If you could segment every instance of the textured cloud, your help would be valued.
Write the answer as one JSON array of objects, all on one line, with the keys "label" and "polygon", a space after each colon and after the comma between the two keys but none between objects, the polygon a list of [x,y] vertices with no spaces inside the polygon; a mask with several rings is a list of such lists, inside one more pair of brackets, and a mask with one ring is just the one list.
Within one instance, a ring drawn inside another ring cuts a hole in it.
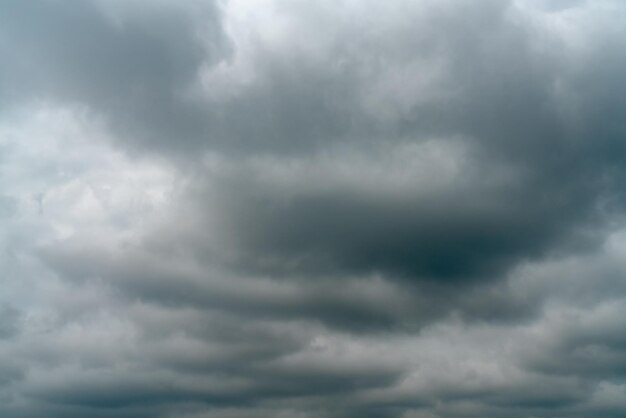
[{"label": "textured cloud", "polygon": [[626,343],[623,320],[626,309],[624,158],[626,65],[625,8],[619,1],[318,1],[230,1],[10,0],[0,4],[0,271],[0,415],[22,417],[493,417],[620,417],[626,408]]}]

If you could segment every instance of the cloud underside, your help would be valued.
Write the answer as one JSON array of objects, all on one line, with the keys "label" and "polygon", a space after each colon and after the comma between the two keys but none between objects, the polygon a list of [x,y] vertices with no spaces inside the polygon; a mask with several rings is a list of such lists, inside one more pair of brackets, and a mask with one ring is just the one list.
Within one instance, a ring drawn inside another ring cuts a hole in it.
[{"label": "cloud underside", "polygon": [[320,2],[104,1],[8,0],[0,8],[0,264],[5,275],[0,303],[0,415],[31,417],[619,417],[626,408],[626,306],[624,205],[626,110],[625,8],[619,1],[476,1]]}]

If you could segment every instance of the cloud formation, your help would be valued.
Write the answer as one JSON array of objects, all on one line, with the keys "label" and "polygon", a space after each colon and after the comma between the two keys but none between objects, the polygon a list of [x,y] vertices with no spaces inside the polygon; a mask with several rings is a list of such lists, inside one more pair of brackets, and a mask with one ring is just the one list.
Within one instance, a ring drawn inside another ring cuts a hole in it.
[{"label": "cloud formation", "polygon": [[0,295],[0,415],[27,417],[415,417],[620,417],[626,408],[626,343],[622,318],[626,312],[624,158],[626,65],[625,6],[615,0],[586,1],[404,0],[393,2],[230,1],[8,0],[0,6],[0,260],[3,290]]}]

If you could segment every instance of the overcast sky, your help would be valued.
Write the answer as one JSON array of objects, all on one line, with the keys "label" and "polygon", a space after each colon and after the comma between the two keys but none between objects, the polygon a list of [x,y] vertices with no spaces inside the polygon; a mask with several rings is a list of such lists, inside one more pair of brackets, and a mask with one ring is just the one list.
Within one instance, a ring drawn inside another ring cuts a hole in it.
[{"label": "overcast sky", "polygon": [[565,418],[617,418],[626,416],[626,4],[618,0],[0,0],[0,416],[10,418]]}]

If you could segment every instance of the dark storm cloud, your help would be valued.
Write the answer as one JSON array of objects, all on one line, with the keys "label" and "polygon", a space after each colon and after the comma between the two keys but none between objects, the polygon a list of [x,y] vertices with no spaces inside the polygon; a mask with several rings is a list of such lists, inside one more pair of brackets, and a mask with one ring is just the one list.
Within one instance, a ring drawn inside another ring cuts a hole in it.
[{"label": "dark storm cloud", "polygon": [[2,86],[4,108],[32,100],[55,100],[86,105],[102,116],[127,142],[130,137],[140,141],[145,138],[157,147],[165,141],[184,143],[185,138],[198,136],[201,119],[197,109],[185,103],[183,90],[194,76],[197,69],[204,60],[211,61],[224,54],[227,47],[220,26],[218,13],[213,2],[204,2],[201,7],[178,7],[172,4],[161,3],[148,12],[131,13],[133,5],[109,3],[116,15],[108,16],[105,9],[92,2],[38,0],[33,2],[7,1],[2,4],[0,37],[3,57]]},{"label": "dark storm cloud", "polygon": [[[102,249],[89,247],[83,243],[76,243],[80,248],[66,244],[63,249],[49,249],[41,256],[62,277],[79,282],[87,280],[104,280],[120,288],[127,297],[151,301],[168,306],[188,306],[207,309],[219,309],[241,314],[281,319],[307,318],[324,322],[331,326],[353,330],[365,329],[388,328],[399,322],[403,322],[402,317],[414,309],[410,307],[411,300],[402,296],[398,291],[374,279],[347,279],[340,290],[334,280],[319,280],[314,283],[296,285],[284,282],[277,282],[267,277],[238,277],[223,271],[211,271],[205,266],[201,265],[191,269],[174,267],[171,259],[166,263],[149,253],[117,254],[105,256]],[[425,316],[432,317],[432,307],[421,308]]]},{"label": "dark storm cloud", "polygon": [[[94,307],[56,325],[54,335],[41,334],[30,335],[21,343],[13,346],[22,353],[8,351],[20,359],[19,366],[30,365],[29,374],[16,383],[12,390],[30,400],[25,410],[31,414],[38,405],[46,406],[50,412],[89,413],[115,417],[117,413],[141,416],[167,415],[179,413],[192,406],[206,410],[234,407],[240,408],[273,403],[294,398],[318,403],[320,397],[326,397],[325,406],[345,404],[342,398],[357,392],[393,384],[401,374],[399,364],[386,365],[370,363],[358,358],[346,357],[344,361],[328,358],[321,348],[312,348],[306,326],[275,323],[248,317],[244,319],[187,309],[164,308],[157,305],[136,303],[124,306],[124,311],[119,317],[106,319]],[[99,327],[107,327],[107,338],[96,345],[89,342],[103,334]],[[21,405],[10,401],[2,410],[9,411]]]},{"label": "dark storm cloud", "polygon": [[[620,163],[622,126],[617,115],[624,105],[619,98],[601,92],[620,90],[624,82],[619,72],[625,62],[619,48],[602,45],[581,63],[562,53],[547,53],[562,47],[563,40],[548,35],[539,40],[523,15],[507,2],[487,2],[479,9],[463,2],[455,6],[403,6],[417,21],[409,25],[395,10],[382,7],[379,25],[389,31],[386,37],[369,33],[361,22],[348,24],[324,10],[297,4],[285,10],[287,18],[304,26],[293,35],[309,35],[314,22],[328,24],[336,38],[321,36],[308,41],[320,50],[315,60],[286,42],[277,47],[261,42],[239,52],[236,37],[229,46],[214,6],[206,7],[207,20],[200,23],[183,8],[124,18],[118,25],[89,3],[72,6],[43,2],[11,7],[6,28],[8,38],[38,60],[34,76],[43,78],[37,92],[85,103],[106,118],[115,130],[123,126],[135,133],[126,135],[131,148],[182,150],[201,151],[295,154],[307,160],[317,148],[332,153],[338,143],[355,150],[366,150],[373,143],[391,144],[421,143],[432,137],[461,137],[472,156],[473,173],[458,173],[476,179],[459,187],[450,184],[434,196],[418,196],[412,191],[389,198],[382,187],[367,194],[355,187],[337,187],[331,182],[311,189],[303,179],[299,190],[287,190],[246,177],[226,180],[217,196],[198,204],[218,209],[214,221],[228,226],[219,231],[227,240],[234,236],[243,256],[234,263],[263,273],[312,274],[358,274],[378,272],[418,279],[463,281],[498,277],[521,260],[544,256],[556,247],[578,247],[588,242],[577,233],[602,217],[596,212],[599,201],[610,199],[620,207],[619,185],[623,175]],[[227,95],[228,78],[219,73],[220,66],[235,66],[247,57],[253,80]],[[500,175],[489,168],[495,164],[510,167],[522,173],[513,183],[497,187],[480,187],[481,178]],[[194,98],[184,96],[205,69],[204,91]],[[24,23],[45,15],[33,31]],[[373,168],[377,165],[378,153],[372,150],[368,157]],[[208,35],[203,38],[196,32],[208,27]],[[428,72],[435,73],[419,84]]]},{"label": "dark storm cloud", "polygon": [[[244,259],[235,261],[243,267],[248,261],[253,269],[283,274],[359,274],[377,272],[418,280],[469,281],[499,276],[521,259],[540,256],[561,240],[571,238],[579,222],[589,221],[589,203],[581,202],[581,189],[568,192],[547,190],[525,184],[507,185],[505,190],[471,190],[472,185],[463,189],[459,188],[431,196],[386,196],[385,192],[368,194],[349,190],[275,191],[271,185],[233,183],[225,187],[220,213],[225,235],[234,234],[245,252]],[[535,193],[551,195],[542,199]],[[582,246],[585,237],[580,236]]]},{"label": "dark storm cloud", "polygon": [[[626,43],[623,5],[614,1],[512,1],[318,2],[108,1],[8,0],[0,5],[0,149],[11,152],[0,160],[0,204],[0,248],[9,296],[1,295],[0,324],[0,415],[32,417],[189,417],[492,417],[617,416],[626,406],[626,345],[623,326],[625,283],[623,223],[626,98]],[[146,156],[160,159],[155,166],[146,165]]]},{"label": "dark storm cloud", "polygon": [[280,320],[298,319],[320,322],[328,327],[357,333],[396,330],[415,330],[452,313],[470,321],[509,322],[525,321],[535,316],[542,299],[536,292],[520,291],[511,287],[507,280],[481,282],[477,281],[466,285],[454,281],[441,283],[430,280],[420,283],[395,282],[384,276],[374,275],[337,277],[337,275],[314,277],[294,275],[280,277],[251,275],[240,276],[228,270],[215,269],[210,263],[198,263],[185,257],[170,256],[165,261],[159,252],[153,253],[150,247],[129,249],[120,253],[119,249],[94,246],[88,242],[65,242],[56,248],[44,248],[39,255],[60,276],[75,283],[96,282],[103,280],[121,291],[126,298],[143,300],[171,307],[191,307],[210,310],[217,309],[245,317],[251,315]]},{"label": "dark storm cloud", "polygon": [[[365,194],[361,188],[332,184],[307,184],[305,171],[298,189],[282,188],[270,181],[267,185],[247,172],[218,186],[224,188],[208,202],[211,208],[218,204],[216,223],[222,224],[225,237],[235,236],[244,254],[235,265],[288,274],[381,272],[414,278],[453,279],[489,278],[499,276],[520,261],[540,257],[561,249],[569,251],[591,244],[594,237],[580,233],[598,228],[606,214],[600,210],[621,210],[623,199],[619,186],[623,180],[623,124],[614,112],[625,108],[619,97],[601,92],[618,91],[626,87],[615,68],[624,68],[623,48],[599,47],[588,61],[571,63],[571,57],[539,51],[531,29],[510,21],[506,5],[488,3],[479,16],[465,15],[463,7],[451,8],[432,18],[443,25],[426,32],[412,27],[406,31],[443,44],[436,51],[446,59],[445,88],[455,93],[441,101],[425,101],[392,115],[391,120],[376,124],[375,134],[355,134],[363,143],[373,135],[382,137],[385,143],[418,142],[435,134],[444,138],[460,134],[472,153],[471,172],[458,174],[474,178],[460,187],[451,184],[438,193],[424,197],[410,190],[403,195],[389,196],[385,187]],[[512,168],[522,174],[502,187],[479,187],[483,179],[501,175],[490,167],[496,164]],[[351,136],[328,136],[327,141],[352,144]],[[560,39],[549,39],[546,48],[562,48]],[[379,155],[372,153],[370,170],[377,167]],[[422,49],[406,47],[405,54],[420,54]],[[402,66],[380,50],[387,62]],[[376,69],[376,76],[384,78],[386,69]],[[401,39],[408,34],[401,31],[395,34]],[[566,114],[567,107],[576,107],[576,111]],[[311,130],[302,125],[305,136]]]},{"label": "dark storm cloud", "polygon": [[[570,252],[593,242],[594,236],[584,234],[598,227],[604,221],[605,211],[620,211],[624,201],[619,186],[623,180],[623,127],[616,116],[606,120],[604,116],[625,107],[611,96],[599,96],[599,90],[623,90],[623,78],[609,75],[594,85],[598,92],[586,92],[582,98],[579,112],[572,116],[581,127],[572,134],[570,123],[559,113],[563,104],[551,96],[554,85],[567,69],[532,63],[536,59],[520,37],[504,38],[503,45],[473,44],[464,49],[487,49],[476,55],[451,51],[449,55],[460,61],[452,65],[461,72],[457,81],[460,97],[447,100],[444,105],[423,105],[396,125],[405,139],[422,135],[421,116],[436,126],[426,131],[443,135],[463,134],[476,157],[471,164],[478,173],[459,174],[475,177],[477,182],[449,188],[431,197],[415,196],[408,190],[405,195],[389,197],[384,189],[369,193],[332,184],[308,186],[303,178],[301,189],[291,190],[245,177],[223,185],[224,191],[208,205],[219,205],[217,222],[225,225],[223,235],[238,239],[245,255],[234,263],[239,266],[251,265],[255,269],[292,274],[328,273],[334,270],[340,274],[380,271],[399,276],[453,280],[499,276],[521,260],[532,259],[563,249]],[[500,174],[489,169],[495,163],[513,167],[522,173],[513,183],[491,188],[477,187],[482,177],[491,178]],[[582,75],[564,80],[575,93],[588,73],[596,74],[596,67],[590,62]],[[610,62],[623,68],[624,57],[612,54],[592,62]],[[479,68],[468,67],[463,58],[475,63]],[[377,165],[375,154],[370,164]]]}]

